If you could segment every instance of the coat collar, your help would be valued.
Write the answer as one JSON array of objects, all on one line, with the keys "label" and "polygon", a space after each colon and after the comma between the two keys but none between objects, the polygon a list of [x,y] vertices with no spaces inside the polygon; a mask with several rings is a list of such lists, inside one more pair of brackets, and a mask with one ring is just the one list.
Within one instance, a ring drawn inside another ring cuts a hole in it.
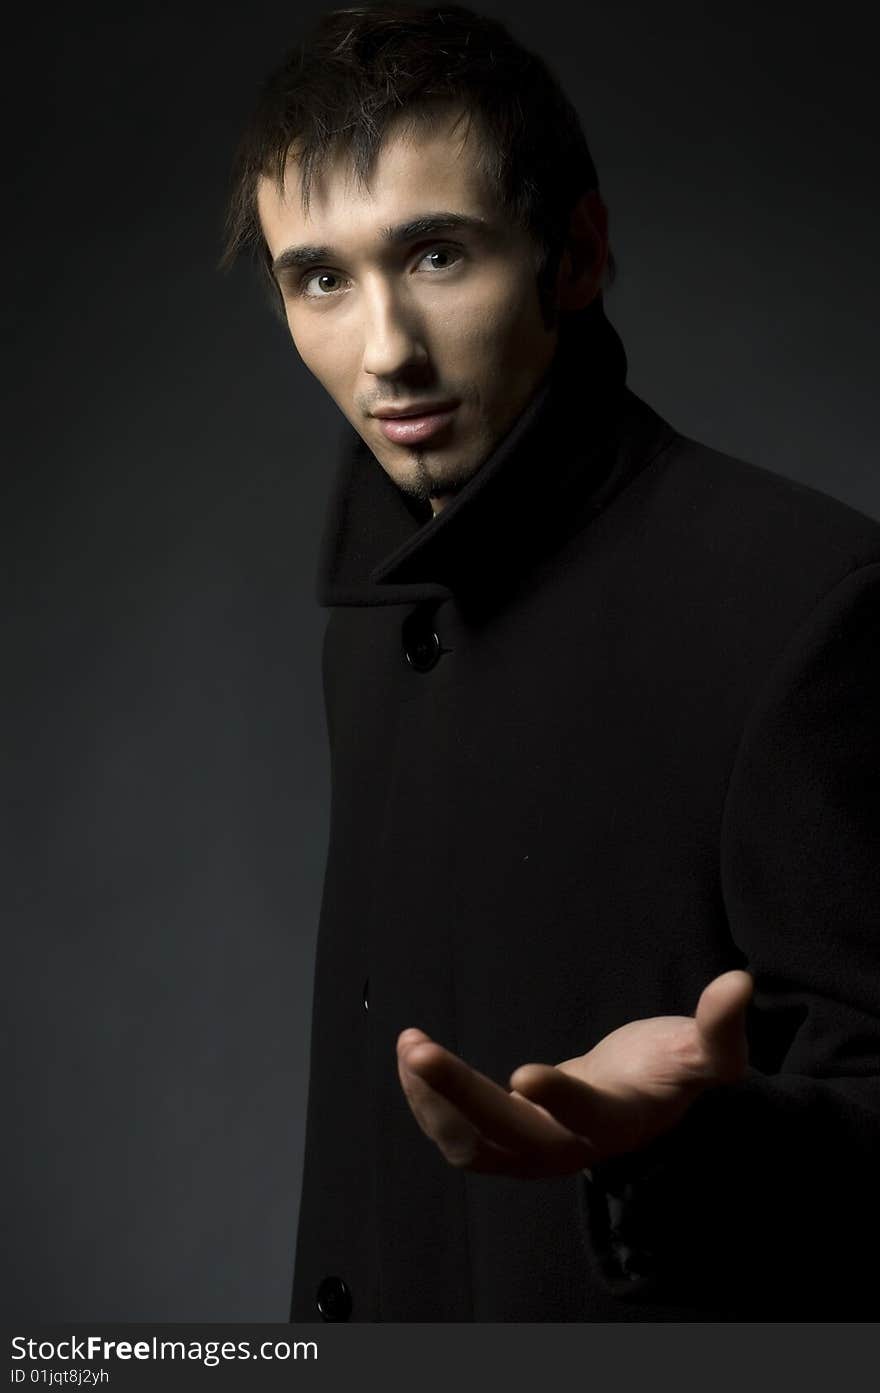
[{"label": "coat collar", "polygon": [[627,359],[621,340],[605,314],[601,298],[564,324],[552,369],[513,426],[459,493],[433,518],[428,504],[409,499],[393,483],[355,430],[345,445],[330,497],[319,562],[318,599],[322,606],[382,605],[496,594],[510,586],[523,571],[594,517],[632,476],[676,435],[670,426],[626,388]]}]

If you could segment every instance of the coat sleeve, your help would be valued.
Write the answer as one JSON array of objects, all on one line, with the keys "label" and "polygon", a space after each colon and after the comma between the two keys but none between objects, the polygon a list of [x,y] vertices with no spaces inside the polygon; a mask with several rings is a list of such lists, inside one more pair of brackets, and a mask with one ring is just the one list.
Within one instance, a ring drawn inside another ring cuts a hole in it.
[{"label": "coat sleeve", "polygon": [[676,1129],[637,1154],[599,1166],[583,1178],[588,1236],[600,1273],[612,1293],[630,1301],[676,1300],[734,1318],[876,1320],[880,1306],[877,1277],[880,1258],[880,561],[854,569],[819,603],[777,661],[747,722],[729,782],[721,831],[721,886],[732,938],[756,984],[749,1015],[750,1067],[743,1081],[709,1090],[699,1098]]}]

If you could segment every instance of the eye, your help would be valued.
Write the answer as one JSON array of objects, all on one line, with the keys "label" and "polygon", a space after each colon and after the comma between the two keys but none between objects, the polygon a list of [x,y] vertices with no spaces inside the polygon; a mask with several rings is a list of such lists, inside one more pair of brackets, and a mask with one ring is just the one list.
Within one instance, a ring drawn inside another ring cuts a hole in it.
[{"label": "eye", "polygon": [[335,273],[324,270],[311,273],[304,277],[300,284],[300,292],[309,298],[326,298],[334,292],[335,287],[322,286],[320,290],[316,292],[310,291],[308,287],[316,282],[336,281],[340,279]]},{"label": "eye", "polygon": [[[423,255],[419,264],[431,258],[439,257],[443,258],[452,259],[451,264],[454,265],[461,259],[461,255],[458,250],[452,247],[445,246],[433,248]],[[435,265],[429,268],[436,271],[443,271],[451,268],[449,265]]]}]

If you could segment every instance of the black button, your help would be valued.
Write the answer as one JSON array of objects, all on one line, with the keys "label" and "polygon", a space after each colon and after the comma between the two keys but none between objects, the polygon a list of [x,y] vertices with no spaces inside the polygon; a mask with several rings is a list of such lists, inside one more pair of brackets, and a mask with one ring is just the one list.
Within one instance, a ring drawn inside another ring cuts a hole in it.
[{"label": "black button", "polygon": [[402,627],[403,648],[408,663],[418,672],[426,672],[433,668],[441,656],[441,647],[439,637],[423,614],[416,612],[408,617]]},{"label": "black button", "polygon": [[318,1287],[316,1301],[318,1311],[324,1320],[339,1322],[348,1320],[352,1307],[351,1292],[342,1278],[335,1276],[325,1276]]},{"label": "black button", "polygon": [[368,1012],[369,1008],[369,978],[367,977],[363,985],[362,995],[363,1005],[363,1009]]}]

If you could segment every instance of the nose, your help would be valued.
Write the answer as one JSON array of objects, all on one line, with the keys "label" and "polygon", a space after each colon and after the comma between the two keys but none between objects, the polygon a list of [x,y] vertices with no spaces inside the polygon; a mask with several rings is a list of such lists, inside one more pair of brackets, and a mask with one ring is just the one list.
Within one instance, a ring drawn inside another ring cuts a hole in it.
[{"label": "nose", "polygon": [[427,350],[414,307],[403,303],[388,286],[376,287],[364,301],[365,309],[363,368],[365,373],[372,376],[393,378],[408,368],[427,363]]}]

